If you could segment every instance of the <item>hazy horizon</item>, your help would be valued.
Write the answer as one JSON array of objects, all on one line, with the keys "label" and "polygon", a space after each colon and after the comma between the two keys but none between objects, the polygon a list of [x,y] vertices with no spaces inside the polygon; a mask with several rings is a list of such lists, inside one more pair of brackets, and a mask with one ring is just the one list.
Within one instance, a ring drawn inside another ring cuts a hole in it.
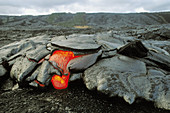
[{"label": "hazy horizon", "polygon": [[138,14],[142,13],[140,14],[145,13],[159,13],[170,12],[170,11],[156,11],[154,12],[131,12],[121,13],[107,12],[90,12],[92,13],[84,12],[77,12],[73,13],[69,12],[55,12],[48,14],[40,14],[36,15],[32,14],[33,15],[29,14],[0,14],[0,16],[42,16],[54,14],[57,13],[55,14],[59,13],[58,14],[60,13],[71,14],[81,13],[92,14],[94,13],[95,14],[101,14],[99,13],[103,14],[101,13],[106,14]]},{"label": "hazy horizon", "polygon": [[53,0],[14,0],[0,0],[0,15],[14,15],[18,16],[23,15],[46,15],[54,13],[63,13],[61,12],[70,13],[84,12],[89,13],[137,13],[146,12],[150,13],[155,12],[169,12],[170,10],[170,0],[127,0],[100,0]]}]

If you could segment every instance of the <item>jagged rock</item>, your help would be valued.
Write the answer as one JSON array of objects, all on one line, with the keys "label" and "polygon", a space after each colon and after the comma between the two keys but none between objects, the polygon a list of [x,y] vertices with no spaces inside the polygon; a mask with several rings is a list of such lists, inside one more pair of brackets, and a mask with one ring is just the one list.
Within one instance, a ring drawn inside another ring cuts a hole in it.
[{"label": "jagged rock", "polygon": [[50,63],[51,62],[45,61],[44,61],[41,66],[39,70],[39,74],[37,76],[37,80],[41,83],[47,85],[50,83],[51,78],[53,74],[58,74],[59,73],[58,70],[55,69]]},{"label": "jagged rock", "polygon": [[[0,48],[0,77],[5,75],[7,69],[11,67],[10,73],[10,77],[14,79],[20,85],[25,84],[36,87],[43,86],[49,86],[52,75],[57,75],[60,79],[64,73],[63,68],[70,72],[72,76],[69,81],[73,81],[82,78],[87,88],[91,90],[96,89],[101,92],[110,96],[116,96],[123,97],[125,101],[131,104],[139,97],[144,98],[147,100],[155,102],[156,105],[161,108],[170,109],[170,102],[169,98],[170,86],[170,64],[170,57],[168,53],[164,48],[167,47],[169,41],[156,41],[150,40],[144,41],[144,46],[142,41],[138,39],[137,42],[135,37],[127,36],[123,33],[118,35],[118,32],[107,32],[105,33],[100,33],[93,35],[76,34],[65,36],[58,36],[50,37],[46,35],[34,37],[29,39],[22,40],[21,42],[13,43]],[[72,51],[74,55],[79,57],[71,59],[67,64],[56,62],[50,59],[56,50]]]},{"label": "jagged rock", "polygon": [[34,70],[37,65],[37,63],[35,62],[29,61],[28,58],[24,57],[18,57],[16,61],[12,67],[11,72],[10,70],[10,74],[11,78],[13,78],[17,79],[18,82],[22,82],[27,76],[29,76],[30,73]]},{"label": "jagged rock", "polygon": [[140,84],[144,89],[146,86],[142,85],[142,84],[144,84],[145,79],[138,79],[138,81],[141,80],[141,82],[136,82],[134,83],[139,83],[136,85],[130,81],[134,77],[142,76],[145,77],[146,75],[146,68],[145,63],[138,60],[133,59],[125,56],[120,55],[116,55],[115,57],[110,58],[101,60],[91,67],[84,72],[84,76],[83,78],[88,89],[92,90],[93,89],[97,88],[97,90],[102,92],[111,96],[115,96],[117,95],[124,98],[127,102],[132,103],[134,102],[136,95],[137,92],[135,88],[137,86],[140,87]]},{"label": "jagged rock", "polygon": [[101,56],[102,52],[103,51],[99,51],[99,52],[91,54],[76,58],[72,60],[67,64],[67,68],[72,72],[76,72],[81,71],[86,69],[95,63],[100,56]]},{"label": "jagged rock", "polygon": [[170,94],[169,96],[170,92],[170,75],[168,75],[164,72],[161,70],[157,68],[149,68],[148,70],[148,74],[147,74],[150,86],[148,94],[148,96],[146,96],[146,99],[153,101],[155,101],[156,105],[161,108],[170,109]]},{"label": "jagged rock", "polygon": [[28,51],[26,54],[26,57],[32,60],[35,60],[37,62],[41,60],[43,58],[49,54],[50,54],[50,50],[49,52],[43,44],[42,46],[38,46],[35,50]]},{"label": "jagged rock", "polygon": [[143,44],[149,49],[153,51],[155,51],[159,53],[165,54],[166,55],[170,55],[170,45],[169,41],[163,41],[151,40],[147,41],[149,40],[145,41],[143,41]]},{"label": "jagged rock", "polygon": [[84,73],[75,73],[71,75],[70,80],[70,81],[74,81],[82,78],[83,74]]},{"label": "jagged rock", "polygon": [[170,57],[166,55],[157,53],[155,52],[150,51],[150,53],[149,51],[147,57],[144,58],[146,59],[153,62],[154,63],[158,65],[158,67],[163,69],[167,71],[170,71]]},{"label": "jagged rock", "polygon": [[0,77],[4,76],[6,73],[7,72],[5,68],[1,65],[0,66]]},{"label": "jagged rock", "polygon": [[140,97],[147,99],[145,100],[153,101],[157,104],[156,105],[162,108],[169,109],[170,100],[169,95],[170,87],[170,76],[165,74],[157,69],[147,69],[145,63],[125,56],[119,55],[115,56],[115,57],[102,60],[98,62],[87,70],[85,70],[83,78],[88,89],[93,90],[91,89],[96,89],[101,92],[102,92],[111,96],[115,96],[117,95],[124,98],[127,102],[131,104],[135,101],[135,98]]},{"label": "jagged rock", "polygon": [[[17,58],[19,56],[24,55],[30,51],[33,50],[37,50],[38,48],[41,49],[44,47],[44,51],[48,51],[45,48],[47,43],[49,39],[50,38],[46,35],[42,35],[44,36],[39,36],[28,39],[22,40],[19,42],[15,42],[5,46],[1,47],[0,50],[1,58],[6,58],[7,61],[10,61]],[[42,45],[41,46],[41,47],[38,46]]]},{"label": "jagged rock", "polygon": [[[26,84],[28,83],[33,86],[42,85],[42,84],[48,86],[52,76],[57,75],[62,76],[63,72],[62,70],[58,70],[60,66],[56,62],[50,61],[49,62],[50,57],[50,53],[52,55],[57,49],[58,47],[68,51],[68,50],[72,50],[74,53],[74,55],[82,55],[79,57],[71,60],[68,64],[66,68],[70,71],[76,71],[76,72],[85,70],[85,69],[94,64],[102,53],[102,51],[99,51],[100,47],[101,46],[97,44],[94,39],[93,40],[94,35],[89,36],[87,35],[73,35],[67,36],[66,40],[62,38],[61,37],[62,40],[56,42],[59,43],[64,40],[65,42],[63,43],[68,44],[70,44],[65,47],[59,47],[61,46],[55,44],[51,45],[48,44],[47,43],[48,41],[48,36],[41,36],[33,38],[28,39],[24,41],[19,45],[17,44],[12,44],[14,45],[11,49],[11,45],[7,50],[12,51],[13,47],[17,51],[12,54],[3,56],[8,58],[7,62],[12,66],[10,73],[11,78],[16,79],[17,82]],[[57,40],[55,36],[49,43],[56,43],[52,41]],[[74,45],[76,44],[79,44],[76,48]],[[82,46],[78,48],[77,48],[80,44]],[[91,44],[91,47],[88,46],[88,44]],[[47,45],[47,49],[46,47],[46,43]]]},{"label": "jagged rock", "polygon": [[148,56],[147,55],[148,49],[140,42],[142,41],[134,41],[120,48],[117,52],[120,54],[121,54],[132,57],[140,57],[140,58]]}]

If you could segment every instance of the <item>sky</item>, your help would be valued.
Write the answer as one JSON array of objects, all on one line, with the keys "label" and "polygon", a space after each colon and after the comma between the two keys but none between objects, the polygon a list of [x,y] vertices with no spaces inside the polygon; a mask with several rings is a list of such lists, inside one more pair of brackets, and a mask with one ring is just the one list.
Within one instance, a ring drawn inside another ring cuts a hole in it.
[{"label": "sky", "polygon": [[60,12],[73,13],[79,12],[94,13],[100,12],[111,13],[133,13],[138,12],[136,13],[145,12],[157,12],[170,11],[170,0],[0,0],[0,15],[43,15]]}]

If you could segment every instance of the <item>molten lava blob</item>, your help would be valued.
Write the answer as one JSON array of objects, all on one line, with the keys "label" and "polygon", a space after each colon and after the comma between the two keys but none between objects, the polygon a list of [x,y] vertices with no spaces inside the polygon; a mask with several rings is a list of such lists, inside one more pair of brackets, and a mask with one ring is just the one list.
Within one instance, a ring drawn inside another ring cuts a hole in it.
[{"label": "molten lava blob", "polygon": [[56,63],[58,67],[54,67],[57,69],[59,69],[62,75],[63,76],[58,75],[54,75],[51,80],[52,84],[53,84],[54,88],[59,89],[64,89],[68,87],[68,83],[70,74],[69,70],[67,69],[67,65],[69,62],[71,60],[75,58],[79,57],[81,56],[75,56],[73,52],[71,51],[56,50],[56,52],[55,50],[49,60],[49,61],[53,61],[56,62]]}]

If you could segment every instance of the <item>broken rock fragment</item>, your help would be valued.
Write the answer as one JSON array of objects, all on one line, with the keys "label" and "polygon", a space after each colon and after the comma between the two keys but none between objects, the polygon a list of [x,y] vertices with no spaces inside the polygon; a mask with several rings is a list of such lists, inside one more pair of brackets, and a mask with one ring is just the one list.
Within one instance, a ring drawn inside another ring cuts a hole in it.
[{"label": "broken rock fragment", "polygon": [[4,76],[6,73],[7,72],[5,68],[1,65],[0,66],[0,77]]}]

